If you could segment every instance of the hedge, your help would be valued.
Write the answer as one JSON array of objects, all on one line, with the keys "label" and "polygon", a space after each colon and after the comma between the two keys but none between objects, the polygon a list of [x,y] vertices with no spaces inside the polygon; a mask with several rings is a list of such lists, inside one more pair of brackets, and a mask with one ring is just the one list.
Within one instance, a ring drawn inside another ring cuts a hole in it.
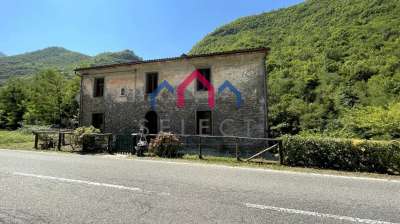
[{"label": "hedge", "polygon": [[283,136],[282,162],[286,165],[295,166],[313,167],[352,171],[362,171],[384,173],[400,175],[400,141],[377,141],[363,140],[341,139],[317,137]]}]

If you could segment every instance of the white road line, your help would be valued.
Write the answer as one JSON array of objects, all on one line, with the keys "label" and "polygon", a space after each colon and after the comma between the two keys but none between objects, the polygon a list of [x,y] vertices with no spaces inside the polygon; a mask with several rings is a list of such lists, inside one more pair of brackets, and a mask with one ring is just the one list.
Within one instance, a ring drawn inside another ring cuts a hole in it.
[{"label": "white road line", "polygon": [[166,195],[170,195],[169,193],[163,192],[147,191],[140,188],[134,187],[129,187],[121,185],[110,184],[106,183],[92,182],[93,181],[80,180],[64,178],[49,176],[33,174],[17,172],[15,172],[12,174],[20,176],[33,177],[42,179],[53,180],[64,182],[75,183],[91,185],[118,189],[123,190],[134,191],[138,192],[151,194]]},{"label": "white road line", "polygon": [[[196,162],[172,161],[158,160],[152,159],[138,158],[132,159],[125,156],[105,155],[98,156],[98,157],[110,159],[117,159],[135,161],[141,162],[160,163],[176,165],[184,165],[205,167],[212,168],[212,167],[217,168],[231,169],[240,170],[244,170],[256,172],[274,173],[281,174],[285,174],[303,176],[309,176],[342,179],[370,181],[388,182],[391,183],[400,184],[400,180],[389,178],[366,177],[360,176],[347,176],[339,174],[329,174],[321,173],[307,172],[284,170],[275,170],[266,168],[246,167],[231,166],[227,165],[215,164],[204,164]],[[30,151],[30,153],[53,154],[63,156],[83,156],[81,155],[71,154],[55,152],[43,151]],[[27,153],[29,152],[25,150],[6,149],[0,148],[0,150],[6,150],[12,152],[18,152]],[[96,157],[96,155],[92,157]]]},{"label": "white road line", "polygon": [[347,216],[343,216],[328,214],[321,213],[308,211],[299,210],[293,209],[276,207],[263,205],[253,204],[249,203],[245,203],[245,206],[249,208],[254,208],[264,210],[268,210],[280,212],[285,213],[295,214],[299,214],[309,216],[311,216],[323,218],[329,218],[344,221],[348,221],[357,223],[376,224],[398,224],[400,223],[395,223],[383,221],[366,219],[351,217]]},{"label": "white road line", "polygon": [[[234,166],[225,165],[219,164],[208,164],[210,163],[205,164],[197,162],[172,161],[152,159],[140,158],[131,159],[120,157],[117,159],[123,159],[136,161],[141,162],[157,163],[161,163],[175,165],[187,165],[196,167],[208,167],[229,169],[240,170],[244,170],[258,172],[272,173],[285,174],[303,176],[308,176],[323,177],[332,178],[345,179],[356,180],[375,181],[395,183],[397,184],[400,183],[400,180],[385,178],[366,177],[360,176],[346,176],[338,174],[326,174],[322,173],[304,172],[299,171],[279,170],[275,170],[267,168],[246,167]],[[114,156],[107,156],[110,158],[117,158]]]}]

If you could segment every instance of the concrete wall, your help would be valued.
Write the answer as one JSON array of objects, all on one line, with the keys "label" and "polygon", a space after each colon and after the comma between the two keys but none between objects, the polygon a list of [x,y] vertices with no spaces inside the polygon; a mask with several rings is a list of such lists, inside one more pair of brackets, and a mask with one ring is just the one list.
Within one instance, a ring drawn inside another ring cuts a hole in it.
[{"label": "concrete wall", "polygon": [[[159,76],[158,83],[167,80],[176,90],[178,85],[191,73],[197,68],[211,68],[211,82],[215,89],[215,107],[212,111],[213,127],[213,135],[221,135],[220,127],[222,122],[227,119],[223,125],[225,134],[230,135],[260,137],[264,137],[265,129],[264,87],[265,81],[265,52],[248,52],[245,53],[165,61],[87,70],[81,72],[82,79],[81,88],[81,115],[80,119],[81,125],[90,125],[92,113],[105,113],[105,132],[111,132],[117,134],[137,132],[140,124],[143,120],[147,112],[151,110],[150,99],[145,93],[145,74],[149,72],[158,72]],[[196,84],[194,81],[185,92],[185,108],[176,107],[176,93],[172,94],[164,90],[158,95],[155,110],[159,117],[160,123],[167,124],[165,120],[169,118],[169,130],[180,134],[183,128],[185,134],[196,134],[196,110],[209,110],[207,98],[207,91],[196,91]],[[241,107],[237,108],[235,95],[226,89],[221,95],[217,93],[218,88],[226,79],[241,91],[243,101]],[[105,89],[103,97],[93,97],[93,86],[95,77],[105,77]],[[127,96],[120,96],[120,88],[126,88]]]}]

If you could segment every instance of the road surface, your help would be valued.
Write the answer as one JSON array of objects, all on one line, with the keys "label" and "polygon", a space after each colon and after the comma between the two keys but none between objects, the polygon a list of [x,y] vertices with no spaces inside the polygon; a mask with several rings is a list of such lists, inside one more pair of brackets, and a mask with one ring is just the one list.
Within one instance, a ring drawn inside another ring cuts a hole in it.
[{"label": "road surface", "polygon": [[340,177],[244,168],[235,168],[224,166],[133,159],[119,159],[114,156],[101,156],[4,150],[0,150],[0,223],[297,223],[381,223],[385,224],[400,223],[400,182],[362,178]]}]

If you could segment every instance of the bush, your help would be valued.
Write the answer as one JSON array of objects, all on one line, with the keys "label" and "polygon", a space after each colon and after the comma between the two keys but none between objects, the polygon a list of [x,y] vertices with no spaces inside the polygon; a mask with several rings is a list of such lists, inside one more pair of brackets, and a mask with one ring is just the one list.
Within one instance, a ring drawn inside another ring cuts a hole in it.
[{"label": "bush", "polygon": [[95,143],[95,139],[88,136],[93,133],[100,133],[100,130],[93,127],[94,126],[90,126],[88,127],[80,127],[74,130],[74,141],[77,146],[78,144],[78,147],[83,148],[84,143],[87,145],[94,145]]},{"label": "bush", "polygon": [[19,132],[25,134],[32,134],[32,132],[44,130],[48,130],[52,127],[49,125],[21,125],[23,126],[16,130]]},{"label": "bush", "polygon": [[353,171],[363,171],[383,173],[394,174],[400,174],[400,142],[396,141],[375,141],[363,140],[341,139],[315,137],[283,136],[283,149],[282,153],[283,159],[283,163],[287,165],[294,166],[314,167]]},{"label": "bush", "polygon": [[171,133],[164,132],[160,132],[156,137],[157,138],[151,139],[151,140],[149,144],[149,152],[158,156],[163,157],[177,157],[179,148],[180,148],[181,144],[177,136]]}]

